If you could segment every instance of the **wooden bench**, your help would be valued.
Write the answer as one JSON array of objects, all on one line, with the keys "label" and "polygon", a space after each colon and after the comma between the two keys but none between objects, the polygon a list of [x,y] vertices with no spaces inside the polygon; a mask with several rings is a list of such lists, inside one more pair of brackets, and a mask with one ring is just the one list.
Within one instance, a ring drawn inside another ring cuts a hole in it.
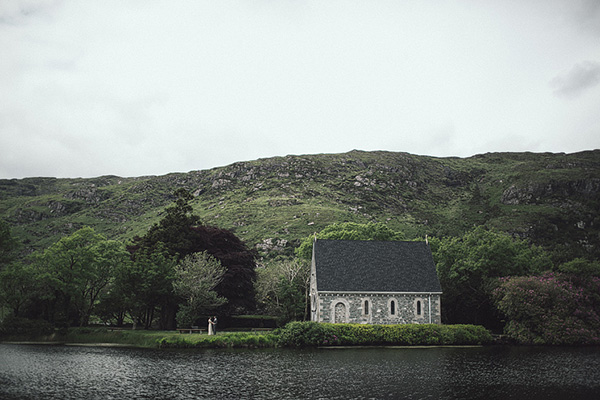
[{"label": "wooden bench", "polygon": [[178,329],[180,334],[187,333],[191,334],[194,333],[201,333],[206,332],[206,329],[192,328],[180,328],[182,329]]}]

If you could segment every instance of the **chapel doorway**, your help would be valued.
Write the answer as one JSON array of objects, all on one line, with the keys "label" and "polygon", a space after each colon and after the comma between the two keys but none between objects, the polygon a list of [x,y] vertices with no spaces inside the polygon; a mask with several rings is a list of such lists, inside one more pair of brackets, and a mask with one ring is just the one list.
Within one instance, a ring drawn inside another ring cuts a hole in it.
[{"label": "chapel doorway", "polygon": [[339,302],[335,305],[334,316],[334,323],[346,323],[346,306],[343,302]]}]

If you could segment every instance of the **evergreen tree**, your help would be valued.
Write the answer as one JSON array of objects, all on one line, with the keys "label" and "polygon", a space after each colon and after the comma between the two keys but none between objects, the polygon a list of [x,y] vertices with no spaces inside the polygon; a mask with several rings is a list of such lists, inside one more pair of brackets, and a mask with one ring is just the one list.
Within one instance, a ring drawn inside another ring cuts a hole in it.
[{"label": "evergreen tree", "polygon": [[[142,237],[137,237],[129,248],[134,257],[137,252],[144,249],[148,250],[154,248],[161,242],[166,251],[180,261],[188,255],[201,252],[205,252],[218,260],[225,269],[222,281],[215,288],[218,295],[227,298],[227,303],[218,311],[225,314],[236,313],[254,309],[255,305],[253,282],[255,278],[255,251],[248,249],[242,241],[231,231],[211,226],[202,225],[199,217],[193,214],[193,209],[190,203],[194,199],[185,189],[178,189],[175,193],[176,199],[174,205],[169,207],[165,210],[166,214],[160,222],[151,227],[149,231]],[[176,310],[171,315],[174,321]]]}]

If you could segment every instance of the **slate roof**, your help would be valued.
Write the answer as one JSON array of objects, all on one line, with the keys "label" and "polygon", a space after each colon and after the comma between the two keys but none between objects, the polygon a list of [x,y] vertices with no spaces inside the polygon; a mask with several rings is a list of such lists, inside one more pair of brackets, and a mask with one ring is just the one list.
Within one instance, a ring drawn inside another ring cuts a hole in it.
[{"label": "slate roof", "polygon": [[317,286],[317,291],[373,292],[442,292],[430,248],[425,242],[393,241],[363,241],[341,240],[322,240],[316,240],[314,245]]}]

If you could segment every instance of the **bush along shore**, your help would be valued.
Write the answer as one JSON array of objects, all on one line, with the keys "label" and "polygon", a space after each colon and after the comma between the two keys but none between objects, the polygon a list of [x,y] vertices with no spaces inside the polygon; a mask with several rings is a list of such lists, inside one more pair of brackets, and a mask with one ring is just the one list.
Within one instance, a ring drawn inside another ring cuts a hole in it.
[{"label": "bush along shore", "polygon": [[292,322],[282,328],[271,331],[253,332],[223,332],[213,336],[202,334],[184,334],[171,331],[129,330],[113,330],[106,328],[75,328],[55,332],[49,335],[27,335],[23,332],[18,336],[4,334],[1,340],[8,342],[25,340],[50,343],[91,344],[106,344],[150,348],[254,348],[289,347],[293,348],[335,346],[428,346],[451,345],[481,345],[494,343],[489,331],[482,326],[470,325],[373,325],[351,324],[334,324],[310,322]]},{"label": "bush along shore", "polygon": [[282,346],[289,347],[346,346],[417,346],[422,345],[426,346],[445,345],[476,345],[491,344],[493,340],[491,333],[482,326],[470,325],[405,324],[397,325],[334,324],[310,322],[293,322],[286,325],[279,333],[278,343]]}]

